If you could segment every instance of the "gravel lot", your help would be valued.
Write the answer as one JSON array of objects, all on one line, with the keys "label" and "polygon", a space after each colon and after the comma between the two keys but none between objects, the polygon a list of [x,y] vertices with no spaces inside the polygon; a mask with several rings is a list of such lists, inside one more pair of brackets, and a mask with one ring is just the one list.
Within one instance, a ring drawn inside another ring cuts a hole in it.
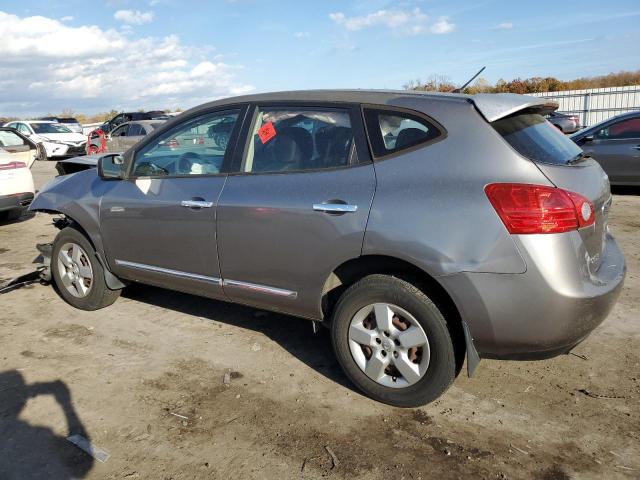
[{"label": "gravel lot", "polygon": [[[609,223],[626,255],[629,270],[625,288],[611,316],[572,354],[541,362],[504,362],[483,360],[473,380],[461,375],[442,399],[421,409],[398,409],[373,402],[353,390],[332,356],[327,332],[314,335],[307,321],[144,286],[131,286],[113,306],[96,312],[83,312],[66,305],[50,286],[34,284],[0,296],[0,478],[182,479],[203,478],[386,478],[403,479],[452,478],[539,478],[543,479],[592,478],[640,478],[640,190],[616,193]],[[19,222],[0,226],[0,282],[32,270],[36,243],[52,241],[56,233],[49,215],[24,216]],[[111,454],[105,463],[95,461],[65,440],[69,428]],[[55,174],[53,162],[34,165],[35,182],[40,186]]]}]

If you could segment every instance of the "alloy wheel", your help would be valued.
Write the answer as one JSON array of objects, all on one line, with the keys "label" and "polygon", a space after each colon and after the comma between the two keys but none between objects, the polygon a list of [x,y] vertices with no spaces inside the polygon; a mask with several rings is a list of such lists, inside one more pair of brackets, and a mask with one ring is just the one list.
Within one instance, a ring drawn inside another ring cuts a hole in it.
[{"label": "alloy wheel", "polygon": [[424,330],[413,315],[400,307],[387,303],[375,303],[360,309],[351,320],[348,334],[350,351],[357,365],[369,378],[382,385],[393,388],[402,388],[415,384],[426,374],[430,360],[430,351],[428,338]]}]

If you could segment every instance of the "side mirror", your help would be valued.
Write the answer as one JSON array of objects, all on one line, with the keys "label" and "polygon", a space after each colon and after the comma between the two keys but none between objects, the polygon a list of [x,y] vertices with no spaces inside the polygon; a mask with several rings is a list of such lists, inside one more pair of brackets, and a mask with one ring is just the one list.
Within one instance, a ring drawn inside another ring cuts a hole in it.
[{"label": "side mirror", "polygon": [[588,143],[593,141],[594,140],[594,136],[593,134],[585,136],[583,139],[582,139],[584,143]]},{"label": "side mirror", "polygon": [[124,158],[120,155],[115,154],[113,155],[108,155],[101,157],[98,161],[98,174],[100,178],[108,180],[109,179],[122,179],[124,171]]}]

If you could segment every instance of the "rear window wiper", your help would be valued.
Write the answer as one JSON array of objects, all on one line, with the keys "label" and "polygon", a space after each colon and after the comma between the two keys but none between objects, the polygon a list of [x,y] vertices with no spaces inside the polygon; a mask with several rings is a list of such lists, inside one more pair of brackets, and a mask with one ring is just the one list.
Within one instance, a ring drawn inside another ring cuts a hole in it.
[{"label": "rear window wiper", "polygon": [[567,162],[567,164],[574,164],[586,159],[591,158],[591,154],[585,152],[581,152]]}]

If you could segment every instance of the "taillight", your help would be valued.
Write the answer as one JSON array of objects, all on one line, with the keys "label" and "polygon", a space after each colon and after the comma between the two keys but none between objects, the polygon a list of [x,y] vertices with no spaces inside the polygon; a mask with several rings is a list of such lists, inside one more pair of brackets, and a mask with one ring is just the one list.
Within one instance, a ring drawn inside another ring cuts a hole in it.
[{"label": "taillight", "polygon": [[503,183],[496,183],[485,186],[485,193],[506,227],[510,234],[533,234],[560,233],[578,229],[592,225],[595,220],[595,211],[592,203],[581,195],[558,188],[539,185]]},{"label": "taillight", "polygon": [[22,168],[27,168],[27,167],[26,163],[19,161],[11,161],[13,162],[3,163],[5,164],[0,164],[0,170],[8,170]]}]

